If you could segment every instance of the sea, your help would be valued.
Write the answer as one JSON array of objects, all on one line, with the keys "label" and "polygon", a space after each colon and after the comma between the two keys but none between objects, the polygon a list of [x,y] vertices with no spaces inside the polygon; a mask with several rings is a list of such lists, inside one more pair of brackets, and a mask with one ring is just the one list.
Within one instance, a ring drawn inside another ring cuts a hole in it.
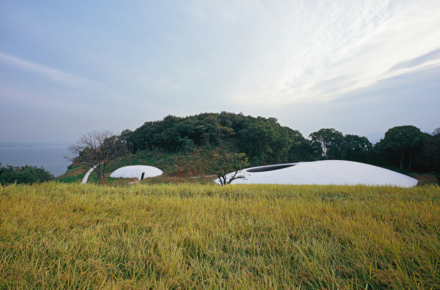
[{"label": "sea", "polygon": [[72,162],[63,157],[72,157],[72,154],[68,150],[68,145],[28,143],[0,143],[0,160],[1,166],[11,165],[12,166],[23,166],[27,165],[41,167],[48,171],[56,177],[64,174],[67,170],[67,168]]}]

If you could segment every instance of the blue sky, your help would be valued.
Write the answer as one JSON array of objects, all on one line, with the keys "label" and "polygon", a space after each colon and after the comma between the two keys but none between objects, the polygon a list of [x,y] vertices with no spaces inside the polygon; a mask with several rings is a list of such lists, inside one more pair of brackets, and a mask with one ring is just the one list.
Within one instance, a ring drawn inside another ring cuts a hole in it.
[{"label": "blue sky", "polygon": [[184,116],[207,112],[229,111],[254,116],[277,117],[281,124],[298,130],[306,136],[316,130],[332,127],[346,134],[364,135],[376,142],[388,128],[403,125],[414,125],[426,132],[431,132],[440,125],[440,0],[332,1],[313,0],[301,1],[228,1],[19,1],[0,0],[0,142],[73,142],[88,131],[109,129],[117,133],[125,129],[135,129],[147,121],[159,120],[169,114]]}]

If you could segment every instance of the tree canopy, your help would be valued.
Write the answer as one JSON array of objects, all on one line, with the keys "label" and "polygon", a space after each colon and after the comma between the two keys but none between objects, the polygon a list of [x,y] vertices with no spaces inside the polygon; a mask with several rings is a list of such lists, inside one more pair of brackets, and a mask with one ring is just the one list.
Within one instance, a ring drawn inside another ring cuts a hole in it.
[{"label": "tree canopy", "polygon": [[43,169],[44,168],[39,168],[32,166],[27,165],[22,167],[18,170],[13,167],[8,165],[4,166],[0,162],[0,184],[3,185],[11,184],[15,183],[20,184],[30,184],[42,182],[52,180],[54,177],[50,172]]},{"label": "tree canopy", "polygon": [[229,146],[236,149],[235,152],[242,152],[249,156],[252,165],[299,161],[304,159],[309,160],[315,160],[320,156],[309,148],[309,141],[304,138],[300,132],[280,125],[275,118],[254,117],[225,112],[219,113],[206,113],[182,118],[174,116],[167,116],[161,121],[146,122],[140,127],[134,131],[124,130],[121,135],[127,143],[130,152],[135,153],[139,150],[163,150],[169,152],[173,152],[193,150],[197,147]]},{"label": "tree canopy", "polygon": [[440,133],[436,133],[434,130],[433,135],[434,136],[428,136],[428,137],[424,139],[424,145],[422,149],[423,153],[423,164],[428,168],[437,172],[437,177],[440,181]]},{"label": "tree canopy", "polygon": [[388,130],[385,134],[385,138],[381,140],[377,146],[378,152],[384,154],[388,157],[388,156],[395,157],[399,158],[399,165],[400,169],[404,169],[405,160],[409,158],[409,169],[415,154],[420,151],[423,145],[423,141],[428,135],[428,134],[421,132],[419,128],[414,126],[408,125],[406,126],[400,126],[394,127]]},{"label": "tree canopy", "polygon": [[[382,140],[374,145],[365,137],[352,134],[344,134],[333,128],[324,128],[310,134],[308,140],[299,131],[279,124],[276,118],[255,117],[226,112],[220,113],[204,113],[192,116],[180,117],[170,115],[159,121],[146,122],[134,131],[124,130],[121,136],[131,153],[135,153],[139,150],[190,153],[196,150],[208,150],[218,147],[228,148],[229,153],[244,153],[252,166],[281,163],[330,159],[348,160],[368,163],[383,166],[396,166],[402,169],[406,168],[411,170],[414,165],[427,169],[422,160],[422,146],[427,146],[425,141],[430,135],[422,132],[416,126],[399,126],[389,129]],[[439,128],[432,135],[438,134]]]}]

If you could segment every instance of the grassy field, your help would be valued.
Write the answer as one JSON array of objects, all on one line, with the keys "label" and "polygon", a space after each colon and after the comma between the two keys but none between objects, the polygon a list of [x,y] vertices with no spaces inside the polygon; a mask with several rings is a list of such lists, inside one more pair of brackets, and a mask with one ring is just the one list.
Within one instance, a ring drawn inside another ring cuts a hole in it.
[{"label": "grassy field", "polygon": [[393,187],[246,185],[223,186],[192,184],[138,184],[118,187],[51,182],[32,186],[15,185],[0,187],[0,289],[58,288],[63,289],[196,289],[200,288],[255,289],[403,289],[440,289],[440,187],[427,186],[405,189]]}]

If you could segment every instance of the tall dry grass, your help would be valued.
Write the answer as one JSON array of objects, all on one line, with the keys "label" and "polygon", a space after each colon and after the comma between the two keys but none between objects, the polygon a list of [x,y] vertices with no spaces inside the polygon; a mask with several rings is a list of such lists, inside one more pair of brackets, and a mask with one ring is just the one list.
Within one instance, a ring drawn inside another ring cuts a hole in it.
[{"label": "tall dry grass", "polygon": [[213,185],[184,184],[178,185],[135,185],[128,187],[115,187],[52,183],[31,186],[12,185],[0,188],[0,289],[60,288],[65,289],[190,289],[198,288],[219,289],[223,288],[248,289],[256,288],[277,289],[403,289],[440,289],[440,188],[435,186],[404,189],[393,187],[341,186],[238,185],[221,187]]}]

